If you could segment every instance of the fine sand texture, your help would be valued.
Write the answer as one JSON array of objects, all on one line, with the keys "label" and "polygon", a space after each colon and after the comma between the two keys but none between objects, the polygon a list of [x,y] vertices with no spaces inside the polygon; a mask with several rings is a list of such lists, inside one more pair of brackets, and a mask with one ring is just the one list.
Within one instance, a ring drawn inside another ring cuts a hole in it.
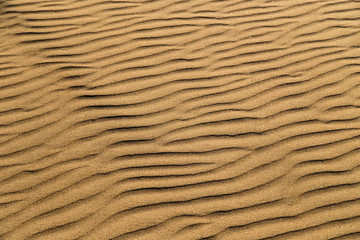
[{"label": "fine sand texture", "polygon": [[2,0],[0,4],[0,240],[198,240],[202,239],[223,240],[360,240],[360,0],[352,0],[17,0]]}]

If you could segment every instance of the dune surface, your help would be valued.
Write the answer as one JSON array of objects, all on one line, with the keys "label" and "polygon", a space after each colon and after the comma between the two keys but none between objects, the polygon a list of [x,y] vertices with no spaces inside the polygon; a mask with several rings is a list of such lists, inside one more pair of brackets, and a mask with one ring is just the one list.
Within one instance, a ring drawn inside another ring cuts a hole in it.
[{"label": "dune surface", "polygon": [[7,0],[0,2],[0,240],[111,240],[198,240],[203,239],[226,240],[331,240],[360,240],[360,1],[356,0],[146,0]]}]

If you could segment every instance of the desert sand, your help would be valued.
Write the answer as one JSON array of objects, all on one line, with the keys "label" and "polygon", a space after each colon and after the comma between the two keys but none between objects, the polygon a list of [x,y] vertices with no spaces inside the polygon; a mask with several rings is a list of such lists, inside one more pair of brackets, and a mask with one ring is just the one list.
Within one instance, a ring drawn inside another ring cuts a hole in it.
[{"label": "desert sand", "polygon": [[196,240],[203,239],[226,240],[298,240],[360,239],[360,1],[356,0],[140,0],[125,1],[115,0],[8,0],[0,2],[0,240],[109,240]]}]

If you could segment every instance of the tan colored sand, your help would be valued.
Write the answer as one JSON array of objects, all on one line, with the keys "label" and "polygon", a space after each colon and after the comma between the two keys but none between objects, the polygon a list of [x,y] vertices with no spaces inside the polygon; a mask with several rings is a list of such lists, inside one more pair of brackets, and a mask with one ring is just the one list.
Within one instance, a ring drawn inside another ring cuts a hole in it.
[{"label": "tan colored sand", "polygon": [[149,1],[61,0],[55,1],[9,0],[0,2],[0,240],[65,240],[69,239],[94,240],[120,239],[149,240],[193,240],[197,239],[236,240],[281,239],[297,240],[360,239],[360,1],[280,0],[235,0],[213,1],[209,0],[175,1],[163,0]]}]

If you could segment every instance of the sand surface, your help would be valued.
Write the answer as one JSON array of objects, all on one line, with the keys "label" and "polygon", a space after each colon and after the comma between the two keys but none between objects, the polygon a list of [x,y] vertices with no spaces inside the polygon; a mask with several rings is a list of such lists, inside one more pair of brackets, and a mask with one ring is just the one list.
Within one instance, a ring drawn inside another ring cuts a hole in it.
[{"label": "sand surface", "polygon": [[65,240],[70,239],[93,240],[196,240],[200,239],[231,240],[285,239],[296,240],[360,239],[360,0],[354,0],[118,0],[0,0],[0,240]]}]

